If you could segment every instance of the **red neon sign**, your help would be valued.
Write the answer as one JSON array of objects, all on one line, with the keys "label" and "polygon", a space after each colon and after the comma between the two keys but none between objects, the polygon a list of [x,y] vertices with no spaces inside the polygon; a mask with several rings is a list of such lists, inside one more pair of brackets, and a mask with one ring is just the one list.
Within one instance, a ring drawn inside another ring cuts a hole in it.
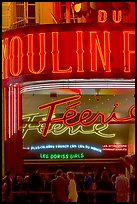
[{"label": "red neon sign", "polygon": [[[50,126],[50,124],[55,123],[62,123],[66,126],[70,127],[71,126],[81,125],[87,127],[85,126],[90,126],[96,122],[99,118],[101,124],[107,124],[111,122],[111,121],[115,121],[121,123],[135,120],[135,105],[133,105],[129,108],[128,112],[128,116],[123,118],[119,118],[117,117],[117,113],[114,111],[110,114],[108,118],[105,118],[105,115],[101,112],[97,112],[93,117],[93,113],[92,110],[88,109],[83,110],[80,114],[79,116],[77,112],[75,109],[72,109],[82,103],[79,101],[74,103],[75,100],[79,100],[81,97],[82,96],[78,95],[66,98],[65,98],[39,106],[38,109],[41,110],[46,109],[44,108],[49,108],[48,116],[47,117],[45,121],[41,120],[40,122],[39,120],[39,124],[44,124],[43,133],[42,131],[42,136],[45,137],[47,136],[48,130]],[[55,111],[57,105],[60,105],[69,102],[73,102],[73,104],[69,105],[66,106],[66,110],[62,117],[57,118],[53,118],[53,115]],[[118,105],[119,107],[119,103],[114,103],[115,109]],[[75,121],[70,121],[73,120]],[[78,116],[78,120],[77,118]]]},{"label": "red neon sign", "polygon": [[106,145],[102,145],[102,150],[105,151],[127,151],[127,144],[104,144]]},{"label": "red neon sign", "polygon": [[[5,79],[14,76],[14,77],[29,74],[33,75],[44,74],[49,77],[47,79],[54,78],[81,78],[81,73],[84,78],[134,78],[135,62],[134,58],[135,50],[134,46],[135,42],[135,33],[133,29],[120,31],[115,30],[111,30],[106,29],[98,31],[98,29],[90,30],[67,31],[51,32],[37,32],[34,30],[28,34],[24,34],[16,33],[16,35],[7,35],[3,37],[2,44],[2,71],[3,69],[2,78]],[[115,20],[116,21],[120,21],[120,13]]]}]

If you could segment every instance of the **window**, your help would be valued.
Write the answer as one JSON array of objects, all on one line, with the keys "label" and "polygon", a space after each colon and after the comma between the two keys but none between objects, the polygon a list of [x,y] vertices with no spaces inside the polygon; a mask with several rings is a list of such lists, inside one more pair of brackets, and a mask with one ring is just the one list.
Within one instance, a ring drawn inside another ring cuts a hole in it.
[{"label": "window", "polygon": [[[59,7],[60,19],[60,23],[66,23],[66,2],[60,2]],[[70,1],[70,17],[71,23],[77,23],[78,18],[75,16],[74,15],[72,5]]]},{"label": "window", "polygon": [[26,24],[35,24],[35,2],[16,2],[16,23],[15,23],[17,27],[22,26]]},{"label": "window", "polygon": [[28,24],[35,24],[35,2],[28,2]]}]

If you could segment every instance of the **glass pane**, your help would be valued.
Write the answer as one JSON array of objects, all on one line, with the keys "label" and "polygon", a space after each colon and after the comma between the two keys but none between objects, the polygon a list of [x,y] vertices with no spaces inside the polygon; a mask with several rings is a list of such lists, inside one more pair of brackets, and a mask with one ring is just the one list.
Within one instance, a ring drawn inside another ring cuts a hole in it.
[{"label": "glass pane", "polygon": [[28,5],[28,17],[35,17],[35,5]]},{"label": "glass pane", "polygon": [[19,17],[23,17],[24,15],[24,5],[16,5],[16,16]]}]

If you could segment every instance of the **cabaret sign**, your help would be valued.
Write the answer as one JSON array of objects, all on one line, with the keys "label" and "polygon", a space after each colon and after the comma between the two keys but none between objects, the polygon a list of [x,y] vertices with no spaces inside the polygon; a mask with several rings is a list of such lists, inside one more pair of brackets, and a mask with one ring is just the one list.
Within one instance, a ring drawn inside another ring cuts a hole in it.
[{"label": "cabaret sign", "polygon": [[[23,27],[21,32],[16,32],[5,35],[3,33],[2,46],[2,79],[7,79],[11,77],[16,77],[13,79],[17,80],[19,76],[31,76],[35,76],[42,75],[43,79],[82,78],[129,78],[134,78],[135,62],[134,56],[135,52],[135,34],[134,29],[117,30],[101,29],[93,29],[91,25],[91,30],[84,30],[84,26],[81,30],[76,30],[53,32],[44,31],[44,27],[41,32],[37,30],[30,31],[28,27],[28,33],[23,33]],[[36,77],[35,80],[39,80]]]},{"label": "cabaret sign", "polygon": [[[78,125],[80,125],[86,127],[90,126],[97,122],[101,124],[109,124],[112,122],[122,123],[129,122],[134,122],[135,118],[135,105],[133,105],[129,108],[127,117],[119,118],[118,115],[115,110],[119,105],[119,103],[118,102],[114,104],[114,108],[110,115],[106,117],[103,113],[104,112],[98,112],[95,114],[92,113],[94,112],[90,109],[86,109],[84,110],[80,113],[77,112],[75,108],[79,105],[81,104],[80,97],[81,99],[81,95],[77,95],[75,96],[69,97],[58,100],[45,104],[39,106],[38,109],[41,110],[48,108],[48,113],[45,119],[39,121],[39,124],[43,124],[44,126],[42,133],[42,137],[46,137],[51,124],[61,123],[62,124],[67,127],[74,127]],[[58,117],[54,118],[53,116],[55,113],[56,107],[60,105],[61,106],[62,104],[66,104],[66,110],[62,117]]]}]

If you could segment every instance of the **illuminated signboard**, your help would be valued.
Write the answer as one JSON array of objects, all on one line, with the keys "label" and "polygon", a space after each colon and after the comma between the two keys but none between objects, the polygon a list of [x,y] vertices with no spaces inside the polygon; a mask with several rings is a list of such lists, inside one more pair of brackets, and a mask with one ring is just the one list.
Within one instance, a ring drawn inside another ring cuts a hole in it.
[{"label": "illuminated signboard", "polygon": [[[73,154],[79,154],[84,153],[83,159],[86,159],[100,157],[116,157],[122,156],[127,154],[127,147],[111,145],[111,152],[110,149],[110,144],[127,144],[128,140],[127,140],[129,131],[130,123],[134,124],[135,116],[135,106],[131,105],[127,111],[124,117],[119,117],[119,111],[117,114],[117,107],[119,106],[119,102],[113,104],[111,113],[107,114],[107,118],[105,113],[101,112],[94,113],[92,114],[93,109],[83,109],[81,113],[76,111],[76,107],[78,107],[81,103],[81,95],[74,96],[68,97],[61,99],[52,101],[52,102],[45,104],[39,106],[40,112],[34,113],[29,114],[22,117],[23,121],[22,131],[24,151],[25,152],[24,157],[26,159],[30,159],[30,158],[51,160],[56,159],[72,159],[60,155]],[[63,105],[63,109],[66,102],[65,112],[60,114],[56,114],[56,106],[60,106]],[[121,136],[121,131],[122,133],[123,136]]]},{"label": "illuminated signboard", "polygon": [[[12,77],[17,81],[19,76],[24,76],[23,80],[31,79],[35,76],[35,80],[44,79],[81,78],[134,78],[135,64],[134,53],[135,55],[135,34],[133,26],[129,27],[122,24],[122,28],[114,25],[103,27],[100,25],[99,27],[91,24],[83,24],[81,25],[73,25],[69,28],[64,25],[49,25],[39,26],[17,29],[12,32],[7,32],[3,33],[2,44],[2,78],[5,79]],[[25,76],[30,76],[26,79]]]},{"label": "illuminated signboard", "polygon": [[127,144],[104,144],[106,145],[102,145],[102,150],[105,151],[127,151]]},{"label": "illuminated signboard", "polygon": [[[134,122],[135,118],[135,105],[133,105],[129,108],[128,112],[128,116],[123,118],[119,118],[117,115],[116,111],[114,109],[111,113],[106,119],[105,115],[101,112],[97,112],[93,117],[93,113],[91,109],[87,109],[83,110],[78,116],[77,110],[76,112],[75,107],[81,104],[81,102],[80,101],[74,102],[75,100],[79,100],[81,97],[81,95],[77,95],[75,96],[70,96],[72,97],[65,98],[58,100],[42,105],[37,108],[40,110],[42,110],[46,108],[49,108],[49,111],[45,121],[43,120],[39,121],[40,124],[44,124],[44,127],[42,132],[42,136],[45,137],[47,136],[50,125],[50,124],[61,123],[67,127],[71,127],[79,125],[81,125],[85,127],[91,126],[93,124],[99,119],[101,124],[107,124],[111,122],[112,121],[116,122],[123,123],[127,122],[132,121]],[[53,115],[57,105],[60,105],[69,102],[73,102],[70,106],[70,104],[66,106],[66,110],[62,117],[57,118],[53,118]],[[114,105],[115,109],[119,106],[119,103],[115,103]]]},{"label": "illuminated signboard", "polygon": [[[74,126],[66,127],[65,125],[58,123],[60,124],[51,124],[48,130],[48,134],[50,134],[50,133],[56,136],[58,136],[64,134],[65,132],[69,135],[71,136],[80,133],[84,135],[87,134],[95,134],[99,136],[100,137],[106,138],[110,138],[115,137],[115,133],[111,133],[107,134],[105,132],[106,129],[108,129],[109,124],[94,124],[88,128],[89,129],[83,127],[82,125],[78,125],[77,127],[72,127]],[[28,132],[32,131],[36,130],[35,131],[41,135],[42,135],[43,125],[44,124],[38,124],[36,121],[34,124],[34,121],[40,118],[43,120],[45,120],[45,115],[37,113],[33,114],[23,115],[22,119],[25,121],[25,126],[23,123],[22,129],[22,133],[23,139],[27,136]],[[29,122],[30,120],[30,124]]]},{"label": "illuminated signboard", "polygon": [[[118,124],[112,123],[114,124],[99,124],[101,123],[91,125],[83,128],[80,124],[75,127],[67,127],[63,124],[59,123],[55,124],[51,124],[48,131],[47,137],[42,137],[43,124],[38,124],[38,121],[42,119],[45,120],[46,116],[40,113],[36,113],[36,116],[34,113],[27,115],[23,115],[23,122],[22,131],[24,151],[24,159],[42,159],[51,160],[60,159],[60,160],[64,159],[68,160],[71,159],[70,156],[60,156],[62,155],[71,154],[69,155],[79,154],[83,153],[84,155],[83,159],[102,157],[116,157],[122,156],[127,154],[127,149],[128,135],[130,124],[123,124],[125,123]],[[115,144],[119,142],[121,144]],[[78,157],[74,159],[79,159]],[[121,134],[122,131],[122,136]]]},{"label": "illuminated signboard", "polygon": [[40,153],[39,157],[41,158],[39,159],[55,159],[53,160],[60,159],[83,159],[84,157],[84,153],[72,153],[74,154],[66,153],[63,154],[59,153],[50,154],[44,153]]}]

